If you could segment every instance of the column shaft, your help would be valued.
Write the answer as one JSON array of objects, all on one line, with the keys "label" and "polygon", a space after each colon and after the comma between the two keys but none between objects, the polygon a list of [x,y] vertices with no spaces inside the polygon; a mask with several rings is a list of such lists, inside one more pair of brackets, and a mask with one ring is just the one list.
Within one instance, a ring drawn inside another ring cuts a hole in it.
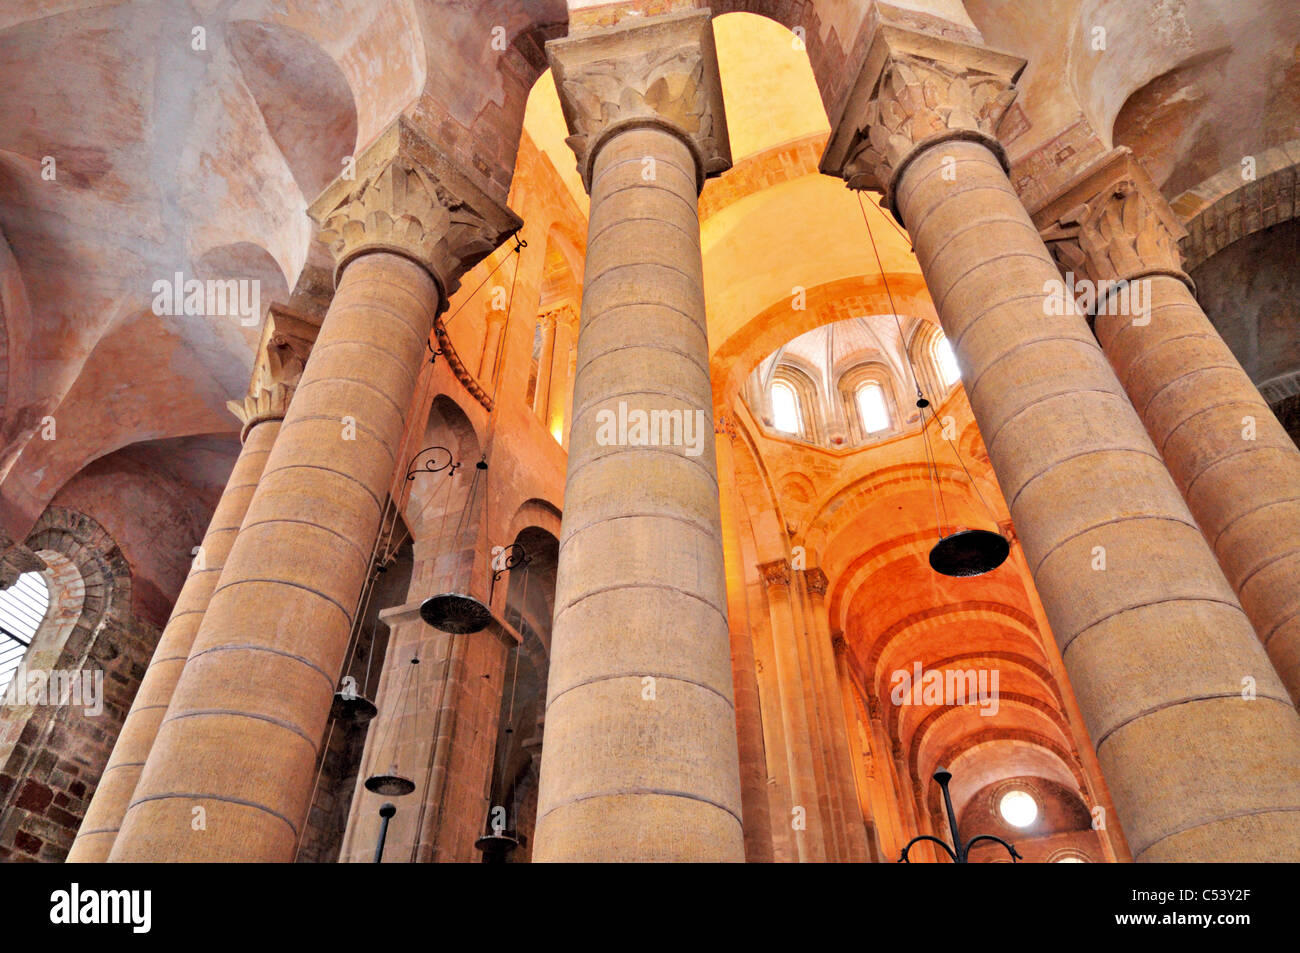
[{"label": "column shaft", "polygon": [[724,433],[716,442],[720,488],[720,511],[725,562],[734,695],[747,862],[773,862],[774,852],[767,779],[768,771],[764,755],[762,718],[753,643],[749,628],[743,566],[743,556],[739,534],[735,479],[734,451],[730,438]]},{"label": "column shaft", "polygon": [[830,821],[824,818],[818,792],[818,778],[814,756],[810,715],[807,709],[804,682],[799,664],[789,571],[783,560],[780,566],[764,565],[769,577],[766,592],[770,618],[776,678],[779,690],[779,704],[790,772],[791,816],[785,820],[792,828],[798,862],[826,862],[825,826]]},{"label": "column shaft", "polygon": [[268,419],[256,424],[249,430],[200,547],[200,559],[186,579],[120,733],[67,860],[71,862],[106,862],[128,805],[186,661],[211,596],[246,513],[280,427],[280,419]]},{"label": "column shaft", "polygon": [[[712,414],[697,204],[696,161],[684,142],[660,127],[633,126],[607,136],[596,154],[590,183],[591,213],[555,611],[534,859],[540,861],[739,861],[745,859]],[[644,445],[611,425],[620,410],[677,413],[685,426],[704,428],[697,451],[690,445]],[[643,176],[647,156],[654,162],[655,175]]]},{"label": "column shaft", "polygon": [[491,311],[488,315],[484,349],[480,361],[479,371],[477,378],[480,384],[485,388],[490,387],[497,368],[498,352],[500,348],[501,337],[506,321],[505,312]]},{"label": "column shaft", "polygon": [[552,314],[541,319],[541,346],[533,404],[535,412],[542,418],[544,424],[549,425],[550,395],[556,337],[556,320]]},{"label": "column shaft", "polygon": [[831,782],[836,785],[844,817],[845,841],[843,848],[843,859],[849,862],[865,862],[870,859],[865,824],[854,778],[855,772],[841,692],[841,685],[835,663],[825,596],[823,575],[820,585],[808,584],[812,621],[810,632],[815,665],[819,666],[819,689],[823,697],[830,743],[829,753]]},{"label": "column shaft", "polygon": [[112,861],[290,861],[309,805],[316,758],[346,650],[351,623],[395,463],[394,456],[440,298],[437,284],[423,267],[392,253],[370,252],[347,265],[309,361],[211,601],[114,846]]},{"label": "column shaft", "polygon": [[[567,324],[561,321],[557,323],[553,341],[551,362],[552,368],[548,386],[547,409],[544,418],[545,425],[562,443],[563,429],[569,411],[565,400],[571,384],[568,374],[572,332]],[[554,429],[559,425],[559,430]]]},{"label": "column shaft", "polygon": [[[922,149],[903,170],[894,194],[946,332],[960,358],[971,404],[1020,535],[1135,857],[1140,860],[1255,860],[1300,856],[1300,719],[1162,461],[1081,315],[1047,316],[1044,290],[1059,282],[1059,273],[992,151],[978,142],[951,139]],[[1244,676],[1256,679],[1257,698],[1242,699]]]},{"label": "column shaft", "polygon": [[1183,282],[1165,274],[1145,278],[1151,290],[1149,323],[1138,323],[1129,315],[1099,315],[1094,325],[1098,338],[1204,533],[1294,701],[1300,701],[1300,452]]}]

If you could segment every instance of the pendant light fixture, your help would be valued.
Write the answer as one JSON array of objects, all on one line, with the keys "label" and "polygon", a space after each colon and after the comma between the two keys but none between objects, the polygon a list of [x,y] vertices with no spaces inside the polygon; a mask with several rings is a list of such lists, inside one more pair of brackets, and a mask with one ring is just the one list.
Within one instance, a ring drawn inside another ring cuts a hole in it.
[{"label": "pendant light fixture", "polygon": [[[858,191],[858,200],[878,269],[888,297],[899,337],[899,342],[916,390],[916,405],[921,418],[921,431],[932,495],[935,505],[936,527],[939,538],[929,552],[929,564],[936,573],[952,577],[964,577],[981,575],[1000,567],[1010,554],[1009,541],[998,531],[976,528],[959,528],[944,536],[947,513],[934,449],[931,445],[926,411],[936,427],[940,427],[934,408],[924,394],[903,335],[901,324],[866,210],[866,204]],[[996,517],[962,459],[955,441],[946,441],[952,444],[953,452],[962,470],[995,526]]]},{"label": "pendant light fixture", "polygon": [[[419,612],[421,619],[434,628],[452,635],[473,634],[483,630],[493,621],[490,607],[468,592],[452,588],[423,600]],[[478,496],[480,483],[486,484],[489,456],[499,410],[496,399],[502,366],[501,353],[508,338],[509,323],[518,271],[517,259],[506,305],[506,324],[499,338],[493,376],[492,405],[489,411],[488,430],[481,459],[477,463],[453,538],[455,553],[463,552],[465,541],[472,545],[476,535],[473,508]],[[517,256],[528,244],[515,233],[513,253]],[[469,561],[471,573],[474,560],[472,554]],[[466,590],[470,573],[466,573]],[[492,576],[493,584],[499,573]],[[492,600],[489,588],[489,605]]]},{"label": "pendant light fixture", "polygon": [[[504,803],[506,792],[505,772],[509,764],[510,745],[514,731],[514,707],[519,665],[519,655],[522,650],[523,625],[528,589],[528,574],[525,570],[522,577],[521,593],[518,604],[521,624],[521,642],[514,646],[513,653],[514,659],[510,698],[503,735],[506,743],[498,743],[498,750],[494,759],[493,776],[489,801],[489,811],[485,833],[476,839],[474,847],[483,854],[482,863],[506,863],[508,855],[520,845],[520,840],[510,820],[509,811]],[[502,573],[518,568],[525,568],[532,560],[522,545],[515,542],[499,555],[499,567],[494,574],[493,585]]]},{"label": "pendant light fixture", "polygon": [[[400,701],[397,717],[391,718],[376,750],[378,756],[382,756],[386,741],[392,737],[392,755],[387,772],[372,774],[364,781],[364,787],[373,793],[391,797],[405,796],[415,790],[415,782],[401,771],[399,764],[399,750],[400,738],[394,729],[409,709],[412,695],[417,693],[416,681],[420,659],[413,655],[404,673],[399,693]],[[418,708],[416,714],[418,720]]]},{"label": "pendant light fixture", "polygon": [[[486,628],[492,619],[490,608],[473,595],[453,589],[427,598],[421,604],[419,614],[424,621],[435,629],[454,635],[477,633]],[[468,529],[472,540],[475,527],[471,515],[481,480],[487,474],[488,466],[485,456],[476,463],[474,473],[453,536],[453,552],[460,554],[463,535]],[[469,560],[472,568],[473,559],[472,554]]]}]

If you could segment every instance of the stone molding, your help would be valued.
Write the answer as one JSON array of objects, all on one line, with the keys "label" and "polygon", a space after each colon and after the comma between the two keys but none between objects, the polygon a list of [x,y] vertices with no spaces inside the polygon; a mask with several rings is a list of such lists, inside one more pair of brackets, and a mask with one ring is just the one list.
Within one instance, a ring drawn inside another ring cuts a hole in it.
[{"label": "stone molding", "polygon": [[880,191],[897,218],[894,190],[907,166],[920,152],[943,141],[960,139],[980,141],[994,152],[1007,170],[1010,164],[996,134],[997,125],[1017,95],[1015,84],[1027,62],[1022,58],[956,40],[881,24],[876,32],[837,128],[833,131],[819,166],[822,173],[844,178],[850,188]]},{"label": "stone molding", "polygon": [[453,345],[441,319],[434,321],[434,331],[439,347],[439,353],[445,358],[453,374],[456,378],[485,410],[492,411],[494,407],[494,400],[486,391],[476,377],[466,366]]},{"label": "stone molding", "polygon": [[459,278],[496,248],[507,236],[522,227],[522,221],[512,211],[487,195],[441,150],[419,132],[405,117],[399,117],[356,159],[352,177],[339,176],[311,205],[308,212],[320,227],[320,236],[335,257],[335,285],[349,261],[367,251],[385,251],[407,257],[427,268],[440,287],[444,306],[459,287]]},{"label": "stone molding", "polygon": [[577,168],[589,192],[595,157],[601,144],[619,130],[648,124],[666,129],[682,139],[696,158],[697,194],[707,179],[731,168],[731,158],[710,11],[703,9],[630,21],[615,27],[549,41],[545,46],[570,134],[566,141],[577,157]]},{"label": "stone molding", "polygon": [[1183,271],[1179,243],[1187,232],[1148,174],[1127,147],[1117,148],[1065,185],[1063,189],[1032,214],[1033,222],[1063,271],[1081,275],[1098,286],[1158,275],[1166,275],[1182,281],[1195,293],[1191,278]]}]

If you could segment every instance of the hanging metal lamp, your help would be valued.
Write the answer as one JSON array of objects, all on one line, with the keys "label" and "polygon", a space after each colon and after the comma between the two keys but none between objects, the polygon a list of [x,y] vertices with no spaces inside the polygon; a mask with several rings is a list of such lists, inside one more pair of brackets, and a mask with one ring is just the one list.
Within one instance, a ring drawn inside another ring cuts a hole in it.
[{"label": "hanging metal lamp", "polygon": [[373,774],[366,778],[364,786],[369,792],[390,797],[400,797],[411,793],[416,787],[415,782],[399,769],[398,742],[394,728],[400,720],[400,715],[405,713],[410,705],[412,693],[416,690],[416,677],[420,660],[417,656],[413,656],[404,676],[399,693],[401,700],[398,710],[399,717],[392,718],[389,722],[385,736],[381,738],[376,750],[381,753],[389,736],[393,738],[392,759],[387,772]]},{"label": "hanging metal lamp", "polygon": [[[453,589],[427,598],[421,604],[419,614],[425,623],[438,630],[453,635],[471,634],[483,631],[492,621],[491,608],[473,595]],[[489,433],[481,459],[477,462],[474,476],[453,538],[456,544],[460,544],[463,532],[472,530],[469,520],[481,477],[485,481],[488,468],[487,458],[498,416],[496,398],[503,361],[502,352],[507,337],[506,328],[501,334],[494,364],[494,377],[492,391],[493,403],[489,411]],[[507,324],[513,309],[513,297],[518,274],[518,257],[527,244],[516,231],[512,252],[517,259],[506,304],[506,318]],[[471,299],[497,269],[493,270],[471,294]],[[448,323],[460,312],[459,308],[447,319]]]},{"label": "hanging metal lamp", "polygon": [[[916,403],[921,419],[921,431],[926,454],[927,472],[935,498],[936,526],[939,538],[930,550],[928,561],[934,572],[951,577],[968,577],[982,575],[1000,567],[1009,556],[1010,543],[1000,532],[976,528],[960,528],[944,536],[944,520],[940,518],[940,511],[946,512],[936,458],[930,443],[926,410],[938,427],[938,419],[930,402],[925,396],[906,344],[885,271],[866,212],[866,206],[859,191],[858,200],[878,269],[888,297],[898,331],[900,346],[916,389]],[[993,512],[963,461],[955,441],[951,441],[953,452],[972,488],[996,526]]]},{"label": "hanging metal lamp", "polygon": [[[926,448],[928,469],[933,489],[938,498],[936,516],[940,537],[931,549],[928,560],[932,569],[939,574],[957,578],[983,575],[1001,566],[1009,556],[1010,548],[1008,540],[1000,533],[978,528],[961,528],[944,537],[938,515],[940,508],[946,513],[938,473],[937,464],[930,446],[925,411],[929,408],[937,426],[937,420],[928,400],[918,391],[917,405],[922,418],[922,433]],[[954,443],[954,452],[973,489],[987,508],[987,504],[961,458]]]},{"label": "hanging metal lamp", "polygon": [[378,714],[378,707],[362,694],[342,690],[334,694],[331,710],[331,717],[340,722],[349,724],[362,725],[369,723]]},{"label": "hanging metal lamp", "polygon": [[[420,616],[427,624],[440,631],[455,635],[478,633],[485,629],[492,620],[491,611],[482,601],[470,594],[453,590],[437,594],[424,600],[419,609]],[[457,524],[454,540],[456,544],[460,543],[464,531],[473,529],[470,514],[476,498],[480,478],[486,473],[488,466],[485,457],[476,463],[474,476]]]}]

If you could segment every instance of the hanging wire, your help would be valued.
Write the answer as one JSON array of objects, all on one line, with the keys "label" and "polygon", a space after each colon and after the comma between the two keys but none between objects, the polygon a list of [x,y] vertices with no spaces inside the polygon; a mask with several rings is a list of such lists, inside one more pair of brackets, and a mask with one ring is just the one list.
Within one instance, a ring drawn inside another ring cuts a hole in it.
[{"label": "hanging wire", "polygon": [[511,252],[501,258],[497,264],[447,319],[443,321],[444,328],[477,294],[492,277],[505,263],[509,258],[510,254],[518,255],[521,249],[527,246],[527,242],[519,238],[519,233],[517,229],[512,236],[515,241],[515,245]]},{"label": "hanging wire", "polygon": [[[857,197],[864,224],[867,230],[873,253],[888,299],[906,364],[916,392],[922,427],[922,434],[928,470],[931,475],[931,493],[935,508],[936,522],[942,539],[944,526],[948,521],[948,515],[940,484],[940,477],[937,464],[937,455],[930,443],[925,412],[927,407],[937,429],[939,425],[936,411],[923,392],[918,375],[905,340],[901,323],[883,264],[866,211],[866,204],[863,199],[862,192],[858,190]],[[958,462],[992,522],[997,525],[996,513],[987,501],[963,460],[955,441],[945,441],[952,444]],[[904,238],[908,238],[885,212],[877,207],[878,211]],[[939,517],[942,510],[942,523]]]}]

